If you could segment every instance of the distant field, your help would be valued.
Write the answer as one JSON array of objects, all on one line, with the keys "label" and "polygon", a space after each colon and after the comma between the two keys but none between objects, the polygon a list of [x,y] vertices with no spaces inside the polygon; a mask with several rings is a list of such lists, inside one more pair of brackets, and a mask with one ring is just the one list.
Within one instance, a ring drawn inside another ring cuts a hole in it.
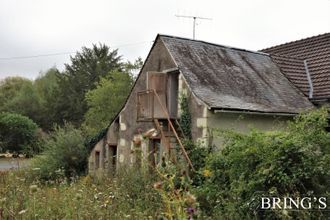
[{"label": "distant field", "polygon": [[0,170],[4,170],[15,169],[22,167],[24,167],[28,166],[29,162],[29,159],[15,158],[0,158]]}]

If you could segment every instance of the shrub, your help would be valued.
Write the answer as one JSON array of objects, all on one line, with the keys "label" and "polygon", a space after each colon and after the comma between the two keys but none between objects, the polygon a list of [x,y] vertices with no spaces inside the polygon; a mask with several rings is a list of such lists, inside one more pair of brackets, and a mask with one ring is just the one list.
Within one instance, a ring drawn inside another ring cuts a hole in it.
[{"label": "shrub", "polygon": [[224,132],[225,140],[225,146],[224,150],[210,157],[205,168],[212,174],[199,189],[200,198],[200,202],[205,211],[214,209],[215,214],[235,218],[252,217],[269,218],[297,218],[322,217],[324,213],[312,211],[290,212],[282,212],[282,210],[270,210],[267,212],[259,212],[253,205],[255,200],[259,200],[261,196],[277,196],[282,198],[285,196],[300,197],[308,195],[318,195],[327,196],[330,180],[330,162],[329,158],[330,144],[330,133],[326,132],[328,112],[325,108],[317,111],[302,114],[296,117],[294,121],[290,123],[286,131],[264,132],[255,130],[247,134],[242,134],[234,132]]},{"label": "shrub", "polygon": [[45,149],[42,154],[36,157],[32,162],[32,168],[37,168],[39,178],[43,180],[56,179],[63,176],[70,177],[81,174],[85,171],[87,164],[87,150],[84,145],[84,140],[82,134],[80,130],[76,129],[70,124],[65,124],[64,127],[56,127],[53,133],[51,133],[49,138],[45,142],[44,147]]},{"label": "shrub", "polygon": [[4,152],[5,151],[20,153],[24,153],[30,155],[39,151],[38,128],[37,124],[27,117],[14,113],[2,112],[4,113],[0,113],[0,150]]}]

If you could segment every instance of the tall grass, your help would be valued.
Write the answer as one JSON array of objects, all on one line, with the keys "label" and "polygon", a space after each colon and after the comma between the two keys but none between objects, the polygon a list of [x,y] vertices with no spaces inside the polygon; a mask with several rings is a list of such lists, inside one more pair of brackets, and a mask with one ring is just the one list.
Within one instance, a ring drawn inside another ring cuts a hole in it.
[{"label": "tall grass", "polygon": [[123,219],[127,218],[132,219],[156,219],[161,215],[162,203],[160,196],[157,191],[153,188],[153,178],[148,175],[135,170],[123,171],[120,178],[112,179],[107,178],[101,179],[94,179],[88,176],[69,181],[63,178],[62,182],[53,183],[47,182],[47,184],[29,178],[31,170],[22,170],[20,171],[0,173],[0,218],[7,219]]}]

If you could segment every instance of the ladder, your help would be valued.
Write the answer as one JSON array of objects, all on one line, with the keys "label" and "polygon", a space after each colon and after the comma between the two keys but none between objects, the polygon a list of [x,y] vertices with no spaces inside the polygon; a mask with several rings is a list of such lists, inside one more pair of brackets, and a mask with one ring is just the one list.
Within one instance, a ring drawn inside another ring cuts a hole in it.
[{"label": "ladder", "polygon": [[[196,172],[195,171],[194,167],[182,143],[170,118],[169,114],[167,110],[163,105],[160,98],[155,89],[152,90],[156,98],[160,105],[162,110],[165,115],[168,122],[168,124],[174,135],[176,139],[185,158],[192,170],[192,171]],[[155,123],[157,129],[160,130],[161,134],[162,137],[164,138],[166,147],[170,150],[170,141],[166,137],[162,128],[159,123],[158,119],[154,119],[154,123]],[[176,122],[178,123],[177,120]]]}]

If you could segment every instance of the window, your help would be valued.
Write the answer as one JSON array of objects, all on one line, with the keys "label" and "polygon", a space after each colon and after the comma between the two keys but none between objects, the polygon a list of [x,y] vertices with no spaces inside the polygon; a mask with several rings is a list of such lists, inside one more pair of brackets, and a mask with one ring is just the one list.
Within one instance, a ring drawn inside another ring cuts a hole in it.
[{"label": "window", "polygon": [[117,146],[115,145],[108,145],[108,168],[109,172],[114,174],[116,169],[117,150]]},{"label": "window", "polygon": [[168,111],[171,118],[177,118],[178,104],[178,73],[174,72],[172,72],[167,74],[167,97]]},{"label": "window", "polygon": [[99,151],[95,151],[95,169],[98,169],[100,166],[100,152]]}]

